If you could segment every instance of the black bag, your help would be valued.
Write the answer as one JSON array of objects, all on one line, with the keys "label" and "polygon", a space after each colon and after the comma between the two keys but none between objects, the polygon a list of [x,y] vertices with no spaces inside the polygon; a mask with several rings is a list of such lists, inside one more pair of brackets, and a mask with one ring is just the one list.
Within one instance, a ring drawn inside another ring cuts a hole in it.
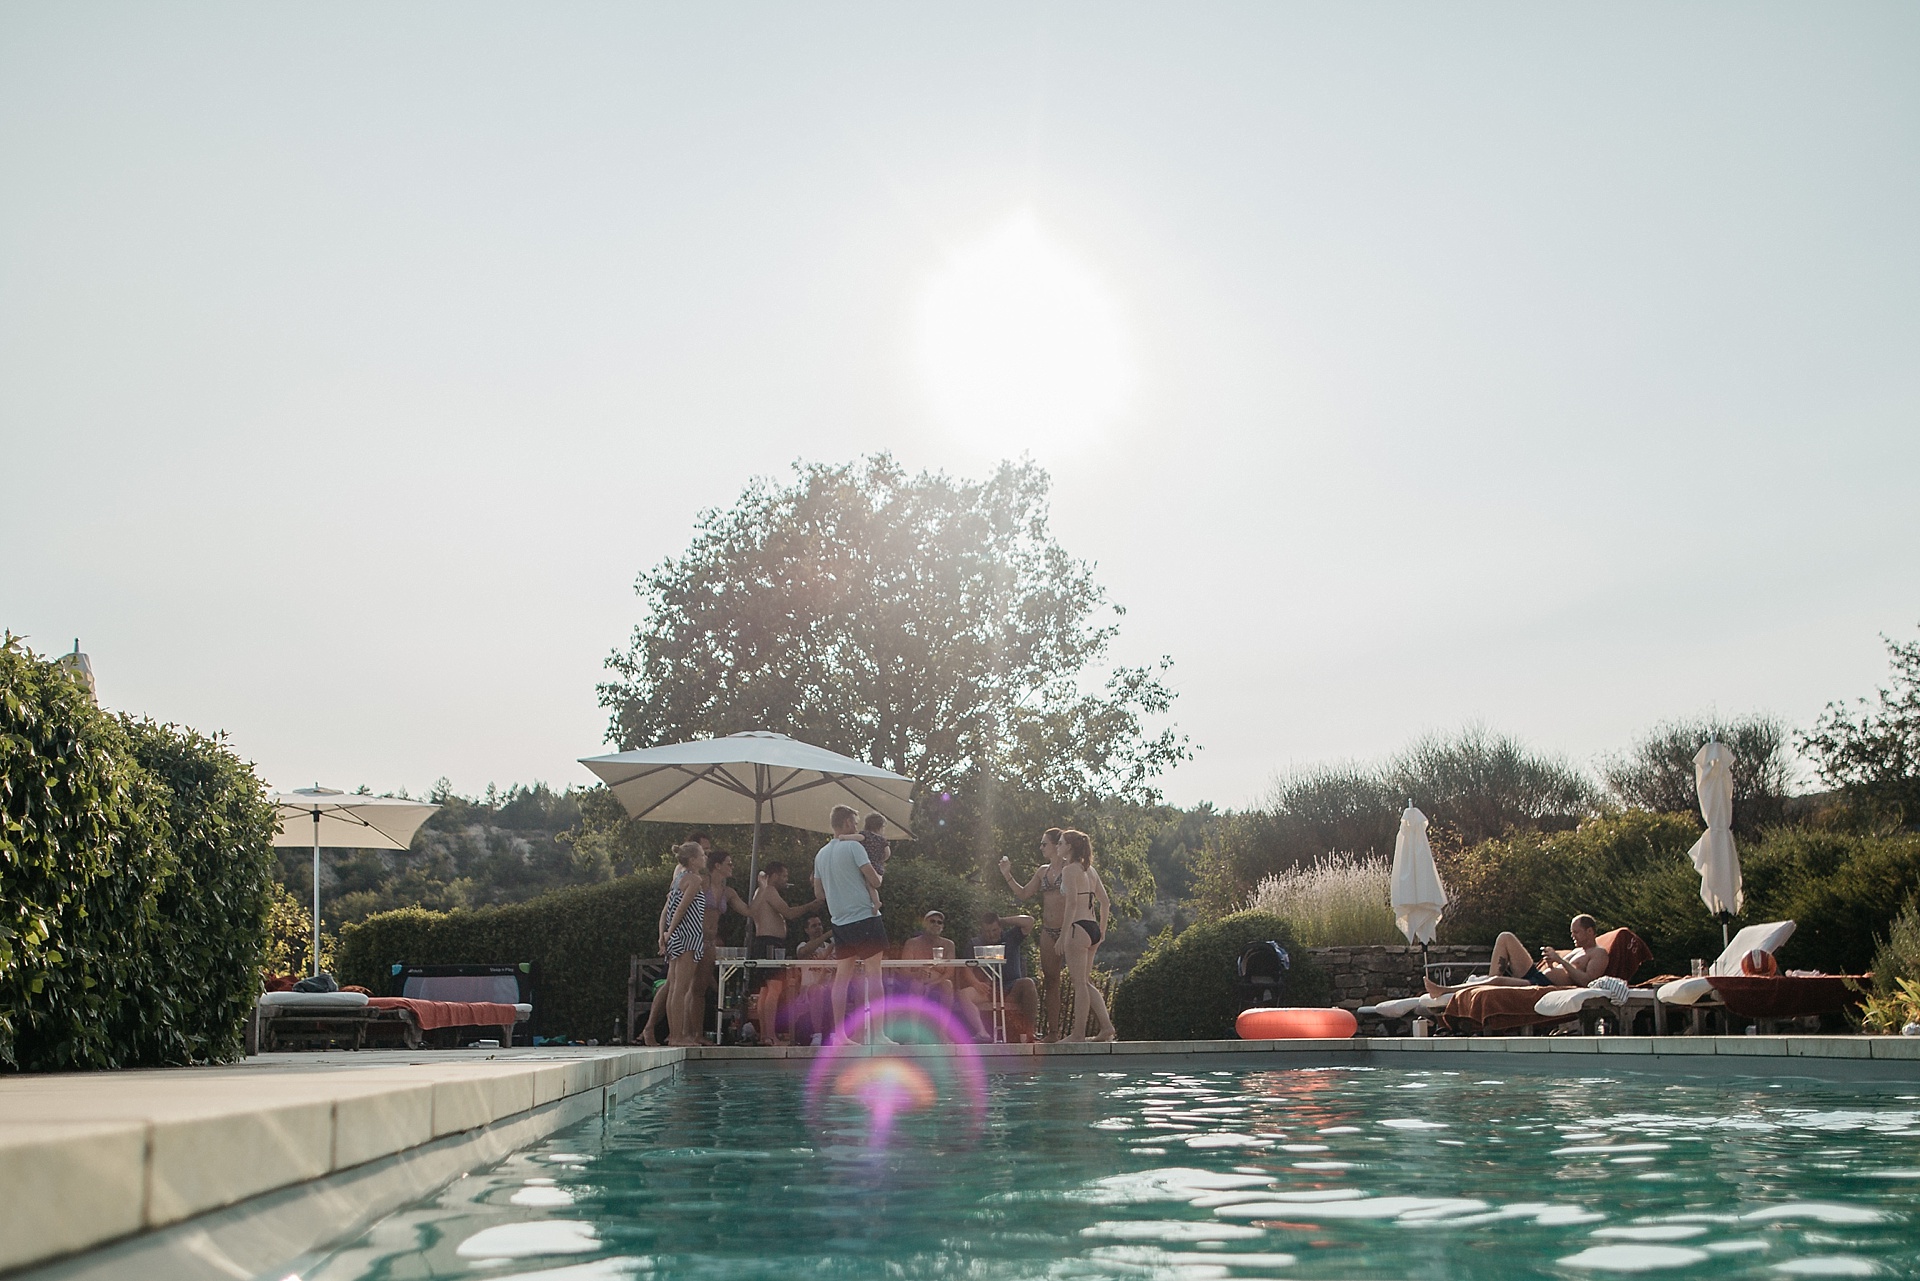
[{"label": "black bag", "polygon": [[1238,957],[1235,990],[1241,1008],[1276,1007],[1284,1003],[1287,976],[1292,965],[1288,952],[1276,942],[1269,940],[1251,945]]}]

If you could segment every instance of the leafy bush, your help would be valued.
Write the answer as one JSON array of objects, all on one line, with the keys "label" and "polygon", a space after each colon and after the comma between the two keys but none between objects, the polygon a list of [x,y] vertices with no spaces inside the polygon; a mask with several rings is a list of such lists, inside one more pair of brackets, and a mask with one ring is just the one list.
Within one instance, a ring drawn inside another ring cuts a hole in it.
[{"label": "leafy bush", "polygon": [[1571,832],[1523,833],[1485,843],[1445,859],[1440,870],[1451,900],[1439,934],[1443,942],[1490,945],[1501,930],[1511,930],[1532,950],[1544,944],[1565,945],[1571,917],[1584,911],[1597,917],[1603,930],[1628,925],[1653,948],[1657,972],[1685,973],[1690,957],[1712,957],[1720,952],[1719,927],[1698,900],[1698,878],[1686,853],[1698,836],[1698,822],[1686,816],[1633,810],[1589,820]]},{"label": "leafy bush", "polygon": [[[1690,958],[1712,958],[1722,950],[1720,925],[1700,903],[1698,877],[1687,855],[1700,827],[1692,816],[1631,810],[1590,820],[1571,833],[1519,834],[1447,857],[1440,870],[1453,902],[1440,929],[1443,942],[1490,944],[1500,930],[1512,930],[1531,948],[1565,939],[1567,922],[1577,912],[1592,912],[1604,929],[1629,925],[1653,948],[1656,972],[1685,973]],[[1876,836],[1804,829],[1776,829],[1741,847],[1746,906],[1736,925],[1784,918],[1798,923],[1785,960],[1793,967],[1859,973],[1871,964],[1876,937],[1886,935],[1897,907],[1920,887],[1920,835]]]},{"label": "leafy bush", "polygon": [[[309,907],[282,884],[276,884],[271,892],[268,911],[266,944],[261,970],[265,976],[305,975],[311,967],[312,917]],[[320,968],[332,973],[337,967],[338,937],[323,931],[320,942]]]},{"label": "leafy bush", "polygon": [[276,816],[256,775],[220,741],[178,727],[127,718],[124,722],[136,760],[163,786],[166,825],[176,866],[159,893],[156,927],[138,954],[141,973],[131,989],[144,995],[123,1004],[116,1039],[139,1063],[182,1063],[236,1058],[243,1052],[242,1031],[260,990],[273,874]]},{"label": "leafy bush", "polygon": [[1223,827],[1221,859],[1202,873],[1198,904],[1203,910],[1232,910],[1265,876],[1320,859],[1334,851],[1386,855],[1392,850],[1402,809],[1410,798],[1430,816],[1436,849],[1476,843],[1515,831],[1551,831],[1569,828],[1598,808],[1598,793],[1589,779],[1562,761],[1534,754],[1515,740],[1472,727],[1454,737],[1424,737],[1384,764],[1325,767],[1281,779],[1263,805],[1235,817]]},{"label": "leafy bush", "polygon": [[262,786],[222,743],[181,729],[107,715],[68,669],[36,657],[10,635],[0,646],[0,1041],[0,1066],[33,1071],[179,1064],[235,1056],[260,969],[272,823]]},{"label": "leafy bush", "polygon": [[392,964],[474,964],[535,962],[539,972],[532,1027],[536,1034],[607,1040],[616,1021],[624,1019],[629,957],[657,955],[658,917],[671,883],[671,868],[650,868],[608,883],[560,889],[522,903],[443,913],[408,907],[341,926],[339,980],[384,993],[389,990]]},{"label": "leafy bush", "polygon": [[1302,947],[1404,943],[1389,904],[1390,864],[1385,858],[1333,853],[1316,863],[1294,867],[1264,878],[1248,901],[1247,910],[1272,914],[1288,922]]},{"label": "leafy bush", "polygon": [[1330,1002],[1331,988],[1325,974],[1294,940],[1286,920],[1263,912],[1244,911],[1193,926],[1176,936],[1169,931],[1155,939],[1114,992],[1111,1014],[1122,1039],[1182,1040],[1232,1037],[1239,1008],[1234,993],[1237,957],[1251,944],[1272,939],[1288,950],[1292,958],[1292,971],[1286,999],[1291,1006],[1324,1006]]},{"label": "leafy bush", "polygon": [[1875,835],[1805,829],[1776,830],[1742,856],[1747,898],[1743,921],[1793,919],[1798,923],[1784,960],[1792,968],[1815,968],[1837,973],[1861,973],[1873,965],[1877,939],[1886,938],[1900,909],[1920,888],[1920,834]]},{"label": "leafy bush", "polygon": [[1920,981],[1920,896],[1911,899],[1891,923],[1886,938],[1877,949],[1872,966],[1876,991],[1887,994],[1896,991],[1900,980]]}]

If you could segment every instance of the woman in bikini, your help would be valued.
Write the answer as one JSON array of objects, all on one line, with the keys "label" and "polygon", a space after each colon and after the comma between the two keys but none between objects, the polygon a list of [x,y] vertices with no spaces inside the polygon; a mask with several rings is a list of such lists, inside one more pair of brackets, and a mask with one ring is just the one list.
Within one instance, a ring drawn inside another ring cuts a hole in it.
[{"label": "woman in bikini", "polygon": [[1041,960],[1043,997],[1046,1011],[1047,1042],[1061,1037],[1062,973],[1065,963],[1065,953],[1062,943],[1066,903],[1062,889],[1066,866],[1066,852],[1061,842],[1062,829],[1050,827],[1042,836],[1041,853],[1046,861],[1023,886],[1012,878],[1009,859],[1002,857],[999,864],[1003,877],[1017,901],[1025,902],[1038,895],[1041,900],[1041,928],[1036,934]]},{"label": "woman in bikini", "polygon": [[1066,904],[1065,951],[1074,994],[1072,1026],[1061,1040],[1069,1042],[1083,1041],[1089,1012],[1099,1028],[1094,1040],[1114,1041],[1116,1034],[1103,998],[1089,980],[1095,953],[1108,928],[1111,908],[1109,896],[1097,871],[1093,870],[1091,840],[1085,833],[1071,829],[1061,839],[1067,855],[1062,891]]},{"label": "woman in bikini", "polygon": [[669,893],[660,938],[660,949],[669,964],[666,992],[669,1046],[689,1046],[702,1044],[697,1020],[700,964],[705,957],[707,896],[706,853],[698,843],[690,842],[676,848],[676,860],[684,872]]}]

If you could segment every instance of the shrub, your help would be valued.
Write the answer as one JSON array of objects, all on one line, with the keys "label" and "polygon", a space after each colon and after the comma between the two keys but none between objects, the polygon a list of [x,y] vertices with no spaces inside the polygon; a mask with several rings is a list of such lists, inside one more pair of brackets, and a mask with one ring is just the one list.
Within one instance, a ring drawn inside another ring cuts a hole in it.
[{"label": "shrub", "polygon": [[606,883],[560,889],[522,903],[442,913],[410,908],[381,913],[341,926],[339,980],[384,993],[391,989],[390,967],[395,964],[472,964],[533,962],[539,967],[532,1028],[536,1034],[607,1040],[615,1022],[624,1018],[630,955],[657,956],[658,916],[671,883],[671,868],[650,868]]},{"label": "shrub", "polygon": [[1440,870],[1451,900],[1440,930],[1441,941],[1490,945],[1501,930],[1512,930],[1530,949],[1566,943],[1570,918],[1584,911],[1596,916],[1603,931],[1628,925],[1653,948],[1657,972],[1684,973],[1691,957],[1718,955],[1720,927],[1698,900],[1698,877],[1686,853],[1698,836],[1698,823],[1686,816],[1631,810],[1588,820],[1570,832],[1521,833],[1477,846],[1445,860]]},{"label": "shrub", "polygon": [[1920,889],[1920,834],[1869,835],[1807,829],[1786,829],[1769,833],[1764,840],[1742,855],[1747,899],[1742,921],[1792,919],[1798,923],[1784,962],[1794,968],[1816,968],[1837,973],[1861,973],[1873,964],[1877,940],[1887,936],[1901,907]]},{"label": "shrub", "polygon": [[177,728],[107,715],[69,670],[36,657],[10,635],[0,646],[0,1041],[0,1066],[26,1070],[156,1066],[234,1057],[258,978],[272,825],[261,785],[221,742]]},{"label": "shrub", "polygon": [[929,860],[897,854],[889,859],[881,893],[884,918],[891,942],[899,943],[918,932],[924,912],[937,909],[945,914],[947,935],[963,943],[972,936],[981,913],[989,904],[982,887]]},{"label": "shrub", "polygon": [[[1700,827],[1691,816],[1631,810],[1590,820],[1572,832],[1517,835],[1475,847],[1444,861],[1440,872],[1453,900],[1440,930],[1444,942],[1489,944],[1503,928],[1516,933],[1531,948],[1565,939],[1567,922],[1576,912],[1591,912],[1604,928],[1631,926],[1652,947],[1656,972],[1685,973],[1690,958],[1710,958],[1722,951],[1721,926],[1699,901],[1699,879],[1687,855]],[[1798,923],[1785,960],[1792,967],[1858,973],[1872,962],[1876,936],[1885,936],[1896,910],[1920,885],[1920,835],[1874,836],[1804,829],[1776,829],[1741,847],[1746,908],[1735,924],[1790,918]]]},{"label": "shrub", "polygon": [[1288,922],[1296,939],[1305,947],[1404,943],[1389,905],[1390,863],[1384,858],[1335,853],[1315,863],[1293,867],[1265,878],[1247,902],[1247,910],[1275,915]]},{"label": "shrub", "polygon": [[1118,987],[1112,998],[1111,1013],[1121,1038],[1160,1040],[1210,1039],[1234,1036],[1234,1022],[1240,1011],[1234,993],[1237,957],[1251,944],[1272,939],[1289,951],[1293,964],[1286,1002],[1300,1006],[1327,1006],[1332,992],[1324,972],[1297,944],[1286,921],[1264,912],[1244,911],[1190,927],[1176,936],[1169,931],[1156,938]]},{"label": "shrub", "polygon": [[179,727],[126,718],[124,722],[135,758],[160,783],[175,869],[158,894],[157,926],[138,955],[143,973],[134,988],[147,995],[123,1004],[116,1038],[138,1063],[181,1063],[228,1059],[242,1055],[242,1033],[260,989],[275,857],[272,842],[278,822],[260,781],[222,742]]},{"label": "shrub", "polygon": [[1567,829],[1598,808],[1598,791],[1584,775],[1558,759],[1535,755],[1516,740],[1471,727],[1456,736],[1421,738],[1384,765],[1331,765],[1280,779],[1264,805],[1234,817],[1223,826],[1221,858],[1201,875],[1197,901],[1202,911],[1227,909],[1239,902],[1266,876],[1338,851],[1384,855],[1392,851],[1402,808],[1410,798],[1433,819],[1435,846],[1478,843],[1514,831],[1550,831]]}]

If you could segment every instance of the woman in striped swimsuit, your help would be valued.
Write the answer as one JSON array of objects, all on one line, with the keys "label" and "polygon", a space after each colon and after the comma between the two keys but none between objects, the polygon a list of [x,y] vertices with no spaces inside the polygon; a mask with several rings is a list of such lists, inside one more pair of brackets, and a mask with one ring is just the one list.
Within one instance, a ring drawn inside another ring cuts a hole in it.
[{"label": "woman in striped swimsuit", "polygon": [[676,848],[676,859],[682,869],[676,884],[669,892],[660,940],[661,952],[669,961],[666,995],[670,1045],[687,1046],[702,1044],[696,1018],[696,997],[699,989],[698,968],[705,952],[706,896],[706,852],[697,842],[690,842]]}]

